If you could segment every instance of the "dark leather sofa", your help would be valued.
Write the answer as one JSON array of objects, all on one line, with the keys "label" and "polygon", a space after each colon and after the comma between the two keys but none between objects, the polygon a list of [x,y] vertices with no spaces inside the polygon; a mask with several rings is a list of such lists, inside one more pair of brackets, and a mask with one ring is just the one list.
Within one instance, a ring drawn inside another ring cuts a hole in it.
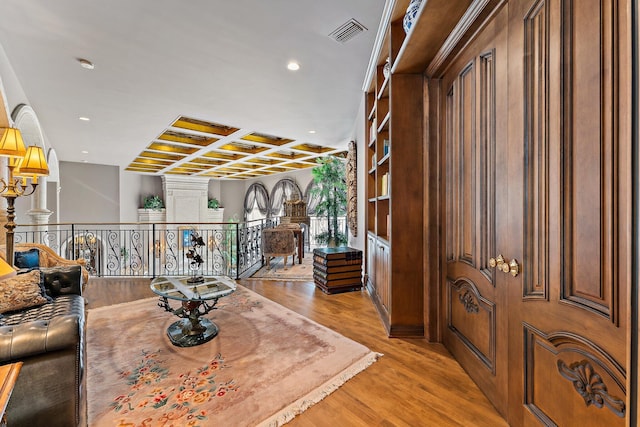
[{"label": "dark leather sofa", "polygon": [[4,314],[0,322],[0,365],[20,361],[24,362],[6,411],[7,425],[14,427],[58,426],[63,427],[86,425],[86,399],[84,381],[85,345],[85,304],[82,294],[82,274],[80,265],[41,269],[47,294],[54,300],[44,305]]}]

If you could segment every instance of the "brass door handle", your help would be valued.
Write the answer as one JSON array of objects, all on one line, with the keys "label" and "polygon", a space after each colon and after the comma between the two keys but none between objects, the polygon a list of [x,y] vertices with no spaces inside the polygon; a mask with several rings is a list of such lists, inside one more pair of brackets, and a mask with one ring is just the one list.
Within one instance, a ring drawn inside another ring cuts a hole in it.
[{"label": "brass door handle", "polygon": [[503,256],[503,255],[499,254],[496,258],[489,258],[489,267],[496,268],[500,271],[506,273],[511,273],[512,276],[515,277],[520,273],[520,267],[516,259],[512,259],[511,261],[507,262]]},{"label": "brass door handle", "polygon": [[506,271],[504,272],[510,272],[513,277],[515,277],[519,274],[520,270],[520,267],[516,259],[512,259],[509,263],[509,269]]},{"label": "brass door handle", "polygon": [[497,267],[497,268],[501,270],[502,266],[505,262],[504,256],[500,254],[495,258],[493,258],[493,257],[489,259],[489,266],[493,268]]},{"label": "brass door handle", "polygon": [[509,263],[505,262],[499,267],[501,271],[505,273],[509,273],[510,269]]}]

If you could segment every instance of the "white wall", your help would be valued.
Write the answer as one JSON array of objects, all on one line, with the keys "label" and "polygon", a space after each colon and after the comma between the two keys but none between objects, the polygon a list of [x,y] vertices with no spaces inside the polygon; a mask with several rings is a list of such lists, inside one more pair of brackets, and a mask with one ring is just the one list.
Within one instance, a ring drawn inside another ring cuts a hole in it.
[{"label": "white wall", "polygon": [[[4,48],[0,44],[0,126],[13,126],[14,123],[10,116],[20,104],[31,105],[21,85],[17,76],[6,55]],[[33,196],[19,197],[15,202],[16,214],[16,223],[21,224],[31,223],[31,218],[25,213],[33,207]],[[56,201],[57,185],[47,185],[46,189],[48,208],[52,211],[57,211]],[[51,144],[48,139],[46,134],[46,130],[42,127],[42,146],[55,148],[55,144]],[[5,161],[1,161],[0,166],[3,170],[0,171],[0,176],[6,179]],[[0,209],[6,210],[7,205],[5,198],[0,198]],[[59,166],[51,163],[54,159],[49,158],[51,170],[58,170]],[[52,220],[57,217],[58,213],[54,212],[50,220]],[[35,113],[37,117],[37,111]]]},{"label": "white wall", "polygon": [[[21,104],[29,105],[29,101],[10,63],[2,46],[0,44],[0,81],[2,85],[2,89],[8,105],[7,115],[10,115],[15,107]],[[4,123],[1,120],[0,123]]]},{"label": "white wall", "polygon": [[121,222],[138,222],[137,211],[139,200],[139,189],[142,176],[138,174],[127,172],[120,168],[119,173],[119,190],[120,194],[119,213]]},{"label": "white wall", "polygon": [[60,166],[60,183],[61,187],[60,196],[60,222],[120,222],[120,215],[119,170],[118,166],[111,166],[61,161]]},{"label": "white wall", "polygon": [[220,196],[218,199],[222,204],[224,208],[224,221],[228,221],[235,217],[240,221],[244,220],[242,215],[245,190],[245,182],[241,180],[222,180],[220,183]]},{"label": "white wall", "polygon": [[163,191],[162,176],[153,176],[136,174],[140,177],[140,185],[138,188],[138,196],[139,198],[137,207],[139,208],[143,207],[144,199],[149,196],[157,195],[163,198]]},{"label": "white wall", "polygon": [[354,248],[364,250],[366,238],[365,215],[365,180],[367,172],[365,158],[366,147],[365,132],[365,97],[363,93],[361,100],[360,105],[352,133],[352,140],[356,142],[357,150],[357,208],[357,235],[355,238],[349,231],[349,240],[348,245]]},{"label": "white wall", "polygon": [[221,204],[224,208],[224,204],[222,200],[221,193],[221,180],[217,179],[210,179],[208,189],[208,199],[216,198]]}]

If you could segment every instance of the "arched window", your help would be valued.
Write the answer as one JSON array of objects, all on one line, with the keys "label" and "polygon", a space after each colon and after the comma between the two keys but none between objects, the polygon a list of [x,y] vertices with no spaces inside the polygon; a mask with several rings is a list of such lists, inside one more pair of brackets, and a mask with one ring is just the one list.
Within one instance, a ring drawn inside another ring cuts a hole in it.
[{"label": "arched window", "polygon": [[284,211],[283,203],[287,200],[298,199],[302,199],[302,193],[299,187],[295,182],[295,181],[289,178],[284,178],[278,181],[272,190],[270,200],[271,201],[270,216],[273,217],[282,215]]},{"label": "arched window", "polygon": [[305,194],[304,196],[307,203],[307,214],[310,216],[316,216],[316,209],[320,201],[320,195],[312,193],[312,189],[317,186],[314,180],[312,179],[307,186],[305,190]]},{"label": "arched window", "polygon": [[270,204],[269,199],[268,192],[262,183],[255,183],[250,186],[245,195],[244,204],[244,217],[245,221],[249,221],[268,217]]}]

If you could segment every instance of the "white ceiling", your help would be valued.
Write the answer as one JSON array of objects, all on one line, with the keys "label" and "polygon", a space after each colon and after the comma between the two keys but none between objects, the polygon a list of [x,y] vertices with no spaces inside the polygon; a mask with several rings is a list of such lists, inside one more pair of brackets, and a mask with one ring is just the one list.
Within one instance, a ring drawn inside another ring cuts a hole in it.
[{"label": "white ceiling", "polygon": [[[0,42],[50,143],[54,146],[60,160],[126,166],[181,116],[237,127],[247,132],[258,132],[307,143],[345,149],[353,128],[362,94],[361,89],[385,0],[13,0],[3,0],[0,21]],[[342,45],[327,36],[352,17],[369,29]],[[95,69],[90,71],[80,67],[77,58],[85,58],[95,63]],[[294,73],[285,68],[289,60],[299,61],[301,69]],[[79,121],[80,116],[90,117],[90,122]]]}]

